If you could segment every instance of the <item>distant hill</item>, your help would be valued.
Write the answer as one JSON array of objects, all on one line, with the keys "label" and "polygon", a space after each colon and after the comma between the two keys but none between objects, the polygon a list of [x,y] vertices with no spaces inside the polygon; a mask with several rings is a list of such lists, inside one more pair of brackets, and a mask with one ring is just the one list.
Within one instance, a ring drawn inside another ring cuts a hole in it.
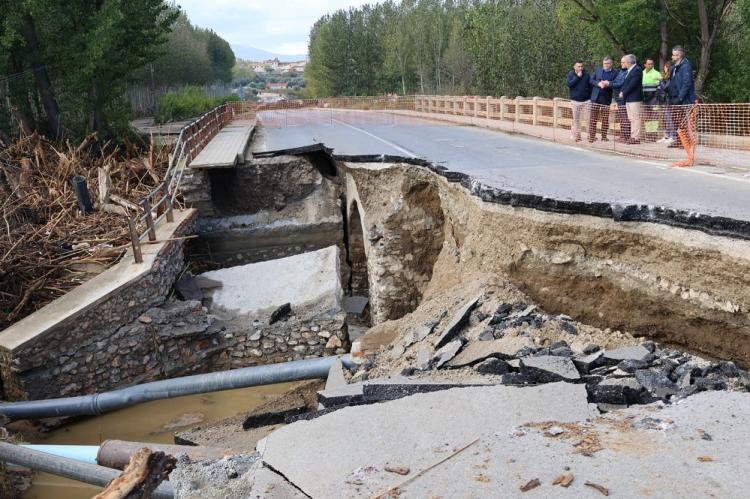
[{"label": "distant hill", "polygon": [[254,47],[238,45],[232,45],[232,48],[236,57],[242,59],[252,61],[260,61],[278,58],[280,62],[291,62],[305,60],[307,56],[306,54],[296,54],[292,55],[282,54],[278,54]]}]

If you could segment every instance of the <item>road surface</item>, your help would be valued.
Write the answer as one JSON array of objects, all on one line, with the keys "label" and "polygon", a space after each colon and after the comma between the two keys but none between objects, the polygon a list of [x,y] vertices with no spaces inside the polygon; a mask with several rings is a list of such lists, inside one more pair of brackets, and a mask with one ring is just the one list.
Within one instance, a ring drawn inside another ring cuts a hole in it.
[{"label": "road surface", "polygon": [[625,205],[640,204],[666,207],[709,215],[750,221],[750,180],[741,172],[712,167],[672,168],[667,162],[645,161],[619,155],[602,153],[477,127],[449,124],[420,119],[364,119],[350,112],[331,112],[327,110],[304,109],[260,114],[261,129],[253,145],[254,151],[270,151],[303,146],[321,142],[341,155],[382,154],[422,158],[452,170],[466,173],[488,186],[562,200],[591,201]]}]

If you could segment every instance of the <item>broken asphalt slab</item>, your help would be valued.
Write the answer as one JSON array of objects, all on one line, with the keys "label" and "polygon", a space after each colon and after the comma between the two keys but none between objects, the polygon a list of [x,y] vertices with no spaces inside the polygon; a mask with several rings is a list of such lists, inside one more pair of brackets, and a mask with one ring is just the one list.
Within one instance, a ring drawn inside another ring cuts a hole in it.
[{"label": "broken asphalt slab", "polygon": [[394,400],[420,393],[426,393],[457,388],[488,385],[491,383],[459,383],[421,380],[398,376],[391,378],[384,378],[341,386],[331,389],[327,388],[318,392],[318,400],[323,409],[337,408],[352,404],[369,404],[378,402]]},{"label": "broken asphalt slab", "polygon": [[522,336],[506,336],[498,340],[478,341],[467,344],[462,351],[446,364],[449,367],[461,367],[474,364],[491,357],[496,357],[504,359],[508,359],[514,357],[518,351],[526,347],[533,347],[534,343],[530,338]]},{"label": "broken asphalt slab", "polygon": [[[346,479],[359,468],[373,466],[381,470],[387,463],[407,466],[413,471],[424,469],[453,451],[480,437],[508,433],[515,426],[532,421],[571,421],[584,420],[598,414],[588,403],[584,386],[565,383],[553,383],[535,387],[521,388],[500,386],[472,387],[419,394],[393,401],[365,406],[348,407],[309,421],[299,421],[275,431],[259,446],[264,462],[283,475],[301,490],[312,497],[339,497],[372,495],[380,490],[356,489]],[[392,474],[387,474],[390,481],[395,482]]]},{"label": "broken asphalt slab", "polygon": [[449,323],[448,323],[435,344],[435,348],[440,348],[449,342],[460,330],[467,322],[471,311],[475,308],[482,296],[481,294],[466,303],[458,310]]},{"label": "broken asphalt slab", "polygon": [[[745,443],[750,439],[750,394],[735,392],[704,392],[672,405],[655,404],[614,411],[586,423],[585,394],[571,391],[584,387],[562,383],[528,388],[495,387],[465,389],[422,395],[378,405],[345,409],[308,423],[295,423],[269,435],[261,457],[311,497],[370,497],[381,493],[446,458],[450,458],[400,488],[402,497],[529,497],[596,498],[602,495],[585,482],[604,486],[612,497],[745,497],[750,487],[750,464]],[[410,474],[403,477],[384,471],[385,464],[409,467]],[[573,481],[567,488],[552,484],[559,475],[573,474]],[[523,492],[519,489],[536,478],[541,484],[531,492]],[[578,423],[571,424],[578,413],[581,417]],[[469,443],[467,450],[453,454]]]},{"label": "broken asphalt slab", "polygon": [[639,345],[640,346],[632,346],[624,347],[612,350],[608,350],[604,352],[603,359],[608,362],[613,363],[618,363],[624,360],[634,360],[641,361],[645,359],[645,358],[652,353],[644,347]]},{"label": "broken asphalt slab", "polygon": [[533,380],[538,383],[542,383],[558,381],[575,381],[580,379],[580,375],[574,364],[570,359],[564,357],[546,356],[528,357],[521,359],[521,374]]}]

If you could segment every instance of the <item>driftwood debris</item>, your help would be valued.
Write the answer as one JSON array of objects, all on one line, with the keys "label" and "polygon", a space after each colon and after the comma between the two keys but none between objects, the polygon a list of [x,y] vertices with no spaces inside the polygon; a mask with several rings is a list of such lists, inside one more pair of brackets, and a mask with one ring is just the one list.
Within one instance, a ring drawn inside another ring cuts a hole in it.
[{"label": "driftwood debris", "polygon": [[151,494],[175,467],[176,458],[161,451],[153,452],[147,448],[142,448],[135,453],[126,467],[120,475],[109,483],[103,491],[92,499],[148,499]]},{"label": "driftwood debris", "polygon": [[[23,136],[0,150],[0,331],[92,277],[90,269],[105,269],[118,261],[129,245],[130,238],[126,215],[138,209],[137,201],[156,187],[168,165],[169,150],[150,147],[145,154],[131,143],[115,149],[107,144],[98,147],[92,134],[78,144],[51,142],[35,133]],[[95,208],[94,212],[86,217],[81,215],[70,179],[75,174],[86,179]]]}]

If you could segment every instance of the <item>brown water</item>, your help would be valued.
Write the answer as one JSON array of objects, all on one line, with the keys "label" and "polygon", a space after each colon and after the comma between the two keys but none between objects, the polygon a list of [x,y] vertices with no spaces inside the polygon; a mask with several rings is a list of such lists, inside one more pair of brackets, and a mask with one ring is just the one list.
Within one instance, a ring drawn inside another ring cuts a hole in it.
[{"label": "brown water", "polygon": [[[47,434],[45,438],[33,443],[44,444],[63,444],[96,445],[108,439],[114,439],[158,443],[174,443],[173,433],[203,423],[213,422],[252,410],[271,396],[287,392],[295,383],[272,385],[224,391],[149,402],[68,425]],[[45,473],[39,473],[34,475],[34,483],[24,497],[28,499],[87,499],[99,492],[100,488]]]}]

